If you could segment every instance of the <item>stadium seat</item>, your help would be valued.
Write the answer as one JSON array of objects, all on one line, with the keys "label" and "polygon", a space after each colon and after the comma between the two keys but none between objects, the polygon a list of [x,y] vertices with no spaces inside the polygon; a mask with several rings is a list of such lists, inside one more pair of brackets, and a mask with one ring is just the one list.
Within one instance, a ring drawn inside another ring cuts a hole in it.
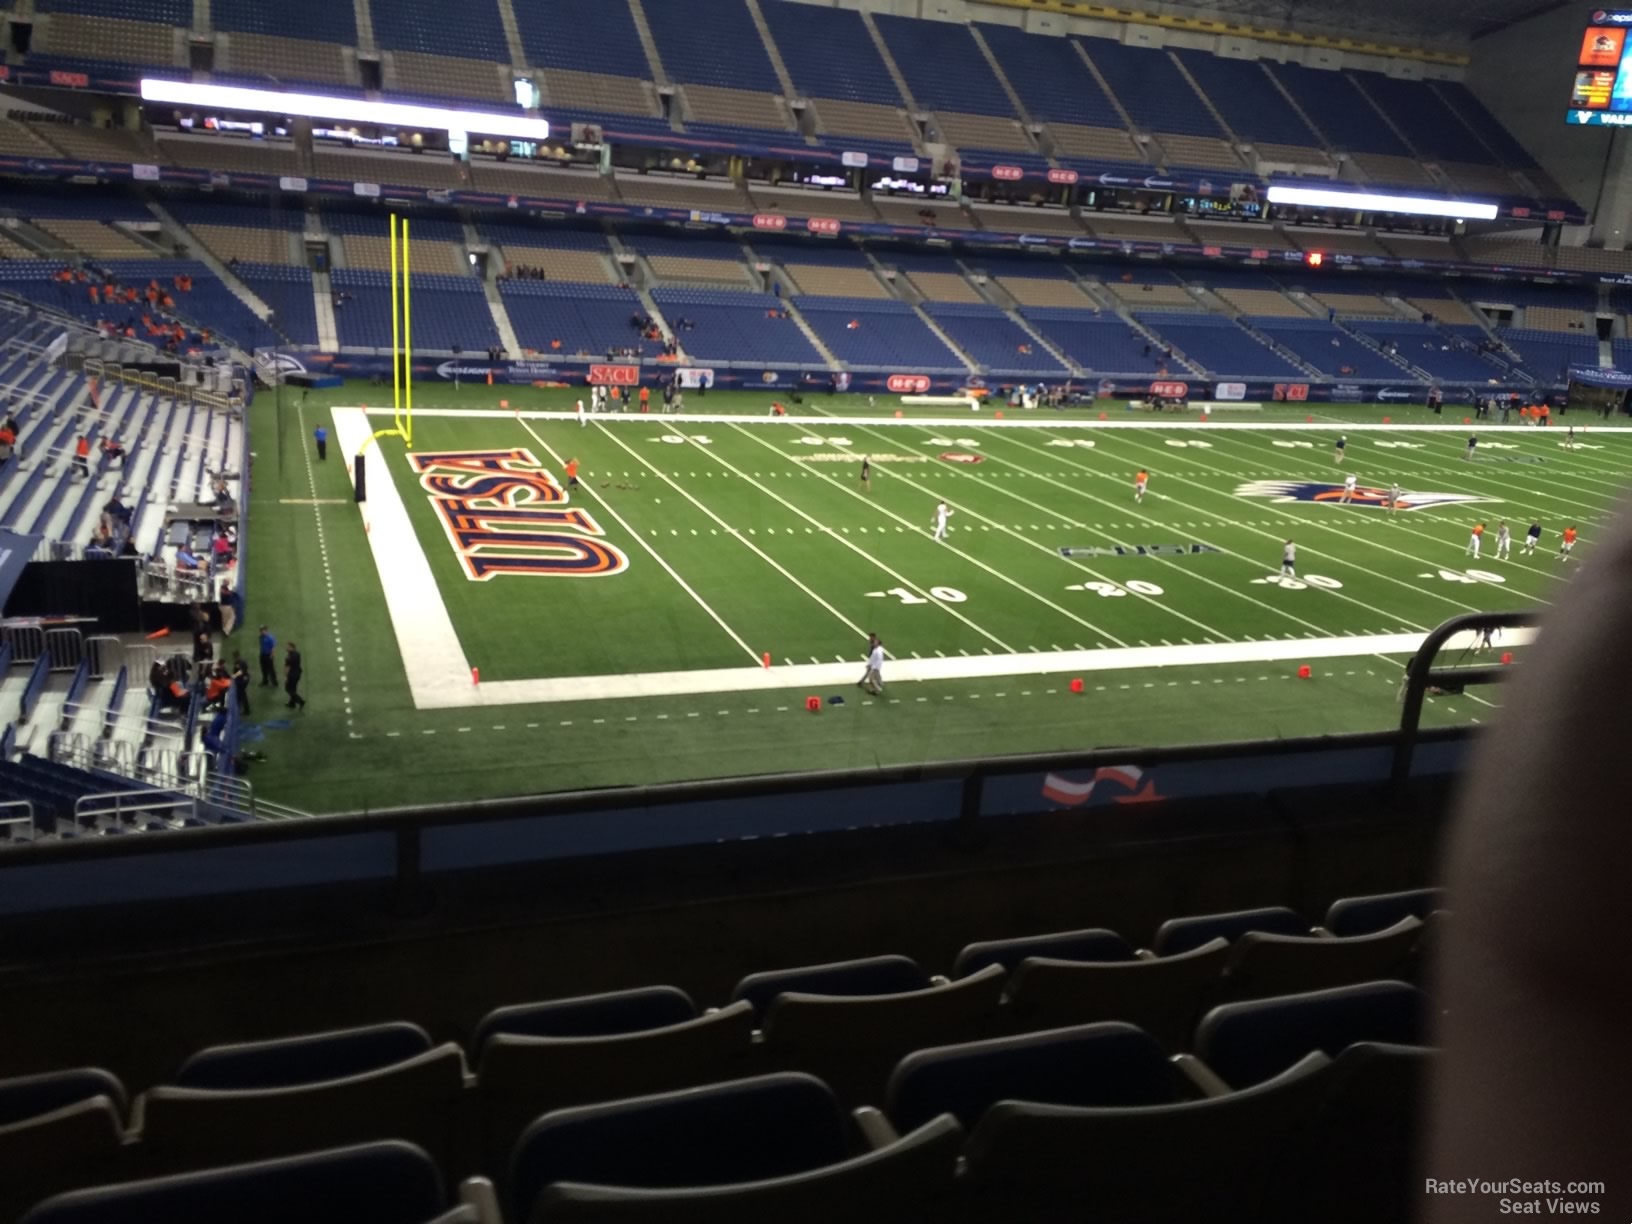
[{"label": "stadium seat", "polygon": [[1242,999],[1311,991],[1359,982],[1387,979],[1396,975],[1420,939],[1424,928],[1422,920],[1408,915],[1383,931],[1349,937],[1290,936],[1249,931],[1233,942],[1217,998]]},{"label": "stadium seat", "polygon": [[126,1095],[120,1080],[99,1068],[82,1068],[0,1081],[0,1170],[0,1219],[14,1220],[31,1206],[54,1193],[114,1175],[121,1152]]},{"label": "stadium seat", "polygon": [[1250,1089],[1192,1100],[1118,1107],[1083,1107],[1002,1100],[988,1108],[966,1143],[958,1196],[967,1220],[1043,1220],[1060,1218],[1061,1203],[1070,1203],[1068,1218],[1134,1224],[1170,1224],[1177,1220],[1250,1220],[1259,1219],[1265,1196],[1279,1170],[1285,1142],[1322,1094],[1331,1060],[1315,1052],[1273,1078]]},{"label": "stadium seat", "polygon": [[369,1073],[424,1054],[433,1047],[429,1037],[421,1027],[404,1022],[390,1022],[379,1025],[304,1035],[293,1038],[210,1047],[186,1059],[173,1081],[176,1086],[197,1089],[236,1090],[280,1088]]},{"label": "stadium seat", "polygon": [[189,1061],[183,1074],[235,1086],[211,1087],[173,1083],[153,1087],[135,1101],[131,1127],[140,1133],[145,1160],[165,1171],[283,1155],[320,1146],[349,1144],[387,1138],[414,1141],[445,1162],[455,1152],[465,1095],[466,1075],[463,1054],[453,1043],[423,1049],[423,1033],[406,1025],[390,1025],[206,1050]]},{"label": "stadium seat", "polygon": [[23,1218],[30,1224],[225,1224],[418,1224],[472,1217],[449,1216],[441,1177],[426,1153],[406,1143],[384,1142],[317,1152],[281,1159],[73,1191],[43,1202]]},{"label": "stadium seat", "polygon": [[1361,1042],[1344,1049],[1328,1072],[1324,1093],[1304,1123],[1289,1140],[1265,1218],[1272,1224],[1304,1224],[1318,1219],[1323,1224],[1363,1224],[1411,1218],[1420,1200],[1418,1140],[1427,1079],[1436,1055],[1423,1047]]},{"label": "stadium seat", "polygon": [[1211,1010],[1199,1024],[1193,1049],[1197,1056],[1227,1083],[1241,1089],[1273,1077],[1316,1049],[1333,1056],[1358,1041],[1420,1046],[1426,1033],[1425,998],[1417,988],[1399,981],[1381,981],[1274,998],[1225,1004]]},{"label": "stadium seat", "polygon": [[612,1036],[660,1028],[696,1019],[697,1007],[689,995],[673,986],[656,986],[502,1007],[489,1012],[475,1027],[469,1046],[473,1057],[478,1056],[489,1037],[500,1035],[564,1038]]},{"label": "stadium seat", "polygon": [[1326,915],[1324,927],[1334,935],[1342,937],[1369,934],[1386,929],[1406,917],[1427,918],[1429,914],[1445,908],[1445,895],[1442,889],[1430,888],[1342,899],[1333,902]]},{"label": "stadium seat", "polygon": [[[551,1110],[624,1096],[664,1091],[730,1078],[748,1072],[755,1015],[747,1002],[737,1002],[723,1009],[639,1030],[575,1035],[526,1035],[489,1029],[483,1044],[476,1050],[484,1171],[497,1178],[503,1175],[508,1154],[526,1123]],[[554,1022],[563,1027],[572,1022],[556,1016]],[[618,1022],[633,1021],[626,1012]]]},{"label": "stadium seat", "polygon": [[1208,990],[1216,984],[1229,954],[1229,943],[1216,937],[1198,947],[1173,955],[1092,963],[1039,957],[1023,959],[1007,983],[1008,1014],[1012,1028],[1032,1029],[1120,1019],[1137,1025],[1174,1050],[1186,1047]]},{"label": "stadium seat", "polygon": [[769,1220],[790,1221],[917,1219],[949,1187],[962,1131],[948,1116],[935,1119],[914,1133],[861,1155],[852,1155],[847,1119],[830,1089],[809,1074],[781,1073],[676,1092],[552,1112],[534,1123],[518,1143],[512,1166],[509,1218],[515,1221],[661,1220],[666,1224],[717,1224]]},{"label": "stadium seat", "polygon": [[858,996],[895,994],[925,989],[932,980],[916,963],[903,956],[886,955],[876,957],[782,970],[765,971],[749,975],[738,982],[730,997],[732,1002],[746,1000],[762,1016],[777,997],[786,992],[826,995]]},{"label": "stadium seat", "polygon": [[914,1129],[943,1114],[952,1114],[966,1129],[973,1129],[991,1106],[1003,1100],[1090,1107],[1120,1107],[1166,1104],[1200,1095],[1198,1088],[1183,1075],[1154,1039],[1130,1024],[1108,1022],[929,1049],[910,1054],[897,1065],[889,1081],[883,1112],[899,1130]]},{"label": "stadium seat", "polygon": [[1024,959],[1036,957],[1065,961],[1117,962],[1134,960],[1135,951],[1120,935],[1106,929],[1085,929],[1004,940],[984,941],[966,945],[959,953],[954,963],[952,977],[961,978],[996,963],[1012,973]]},{"label": "stadium seat", "polygon": [[1172,919],[1163,922],[1156,932],[1153,949],[1159,956],[1170,956],[1192,950],[1216,938],[1232,940],[1251,931],[1288,935],[1308,935],[1311,925],[1290,909],[1283,907],[1267,907],[1258,909]]},{"label": "stadium seat", "polygon": [[1005,972],[996,964],[953,983],[899,992],[849,996],[791,991],[780,992],[765,1013],[761,1025],[762,1049],[777,1065],[797,1067],[818,1073],[846,1101],[857,1105],[878,1100],[894,1063],[912,1050],[989,1035],[997,1014]]}]

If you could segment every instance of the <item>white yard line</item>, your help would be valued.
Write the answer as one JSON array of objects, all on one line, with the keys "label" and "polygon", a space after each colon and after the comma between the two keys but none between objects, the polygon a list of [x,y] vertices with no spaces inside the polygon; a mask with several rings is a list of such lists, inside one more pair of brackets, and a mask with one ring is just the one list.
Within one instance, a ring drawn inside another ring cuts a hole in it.
[{"label": "white yard line", "polygon": [[[586,484],[580,483],[580,488],[583,493],[599,502],[601,506],[623,529],[631,539],[639,542],[658,564],[697,604],[735,642],[757,663],[761,661],[761,654],[752,648],[679,574],[611,505],[604,496],[599,495]],[[527,422],[521,421],[522,426],[551,457],[558,467],[564,467],[564,460]]]},{"label": "white yard line", "polygon": [[[716,523],[730,535],[773,568],[791,583],[830,613],[855,634],[865,639],[868,634],[831,604],[791,573],[725,520],[690,493],[687,489],[653,465],[652,469],[657,476]],[[640,462],[647,462],[639,453],[608,431],[601,429],[605,436]],[[601,424],[598,420],[596,424],[599,429]]]},{"label": "white yard line", "polygon": [[1014,649],[945,602],[930,596],[927,589],[919,586],[813,516],[780,496],[742,470],[720,456],[695,443],[684,433],[673,427],[691,446],[733,472],[767,496],[802,518],[829,538],[848,548],[905,587],[929,601],[935,607],[951,616],[1007,652]]},{"label": "white yard line", "polygon": [[[384,451],[378,445],[370,448],[372,474],[363,511],[369,542],[415,706],[426,709],[449,691],[473,689],[470,667],[429,564],[396,486]],[[373,431],[364,410],[338,407],[333,412],[336,440],[350,478],[355,485],[355,457]]]},{"label": "white yard line", "polygon": [[[1127,644],[1121,639],[1012,578],[952,544],[942,540],[942,547],[947,551],[965,560],[1018,591],[1070,620],[1119,645]],[[922,526],[871,501],[856,491],[834,481],[823,472],[816,471],[812,473],[857,498],[876,512],[920,535],[927,534]],[[784,454],[771,444],[747,434],[750,438],[781,458],[797,463],[797,459]],[[716,461],[732,467],[726,460],[715,454]],[[746,475],[733,467],[741,475]]]},{"label": "white yard line", "polygon": [[[1127,589],[1107,575],[1071,558],[1064,557],[1059,550],[1023,536],[989,517],[976,512],[965,503],[961,508],[972,516],[989,522],[1030,546],[1041,550],[1102,581],[1109,582],[1121,589]],[[1130,593],[1156,608],[1194,626],[1204,634],[1226,640],[1232,636],[1138,591]],[[1090,531],[1094,530],[1056,510],[1031,501],[995,483],[988,485],[983,482],[981,487],[1001,493],[1074,527]],[[924,486],[881,464],[879,470],[882,475],[896,479],[931,496],[938,496]],[[959,470],[952,473],[957,477],[980,480],[973,472]],[[1113,537],[1102,531],[1098,533],[1102,538],[1115,541]],[[794,462],[801,462],[796,455],[783,455]]]},{"label": "white yard line", "polygon": [[[1243,663],[1296,663],[1371,655],[1411,655],[1423,644],[1424,633],[1153,647],[1132,647],[926,659],[894,659],[886,666],[885,684],[1097,672]],[[681,696],[734,692],[807,689],[815,696],[835,691],[846,696],[857,681],[857,663],[829,663],[764,668],[752,667],[504,681],[483,684],[479,690],[468,684],[450,686],[433,705],[440,708]],[[1526,644],[1535,637],[1532,629],[1509,630],[1503,647]],[[1473,646],[1474,634],[1459,635],[1443,649]]]}]

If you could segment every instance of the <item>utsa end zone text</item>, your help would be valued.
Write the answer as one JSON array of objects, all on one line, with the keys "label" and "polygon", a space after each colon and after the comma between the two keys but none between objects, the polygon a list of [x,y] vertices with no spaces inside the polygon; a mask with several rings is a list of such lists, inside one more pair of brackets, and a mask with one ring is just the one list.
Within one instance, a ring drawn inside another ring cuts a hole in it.
[{"label": "utsa end zone text", "polygon": [[584,577],[617,574],[628,568],[627,554],[602,539],[604,531],[587,511],[566,506],[571,496],[527,449],[519,448],[501,451],[417,452],[408,456],[470,581],[486,581],[499,574]]}]

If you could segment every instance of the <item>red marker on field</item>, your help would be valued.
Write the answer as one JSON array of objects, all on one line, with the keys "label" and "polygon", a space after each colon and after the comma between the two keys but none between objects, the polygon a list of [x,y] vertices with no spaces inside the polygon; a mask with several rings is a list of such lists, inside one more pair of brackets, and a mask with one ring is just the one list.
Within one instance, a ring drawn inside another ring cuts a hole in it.
[{"label": "red marker on field", "polygon": [[474,666],[471,669],[472,681],[473,685],[479,685],[479,668]]},{"label": "red marker on field", "polygon": [[764,669],[768,670],[771,666],[771,654],[768,652],[764,652],[762,660]]}]

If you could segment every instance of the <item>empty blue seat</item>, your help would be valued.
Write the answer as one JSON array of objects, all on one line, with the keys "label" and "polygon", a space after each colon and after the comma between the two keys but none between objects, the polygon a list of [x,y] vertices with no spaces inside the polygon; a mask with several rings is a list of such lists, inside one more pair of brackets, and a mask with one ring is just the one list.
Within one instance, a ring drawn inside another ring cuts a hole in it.
[{"label": "empty blue seat", "polygon": [[1382,931],[1348,937],[1279,935],[1250,931],[1233,942],[1218,996],[1219,1000],[1283,995],[1394,977],[1419,943],[1424,924],[1420,919],[1408,916]]},{"label": "empty blue seat", "polygon": [[489,1036],[503,1034],[559,1038],[615,1035],[660,1028],[697,1018],[697,1006],[685,992],[671,986],[657,986],[509,1006],[492,1010],[478,1023],[471,1039],[471,1052],[479,1052]]},{"label": "empty blue seat", "polygon": [[1359,1041],[1419,1046],[1425,1041],[1425,998],[1417,988],[1398,981],[1384,981],[1218,1006],[1208,1013],[1197,1028],[1195,1054],[1230,1085],[1241,1088],[1264,1081],[1284,1071],[1313,1050],[1335,1056]]},{"label": "empty blue seat", "polygon": [[789,992],[820,995],[858,996],[893,994],[921,990],[931,985],[929,975],[909,958],[896,954],[751,974],[741,979],[731,994],[731,1001],[746,1000],[762,1015],[777,996]]},{"label": "empty blue seat", "polygon": [[1250,931],[1289,935],[1306,935],[1311,929],[1310,924],[1290,909],[1283,907],[1267,907],[1256,909],[1170,919],[1158,928],[1152,949],[1163,957],[1189,951],[1216,938],[1231,940]]},{"label": "empty blue seat", "polygon": [[100,1068],[78,1068],[0,1081],[0,1171],[0,1220],[14,1220],[35,1203],[63,1190],[113,1176],[122,1152],[126,1094],[119,1080]]},{"label": "empty blue seat", "polygon": [[1011,972],[1026,958],[1039,957],[1068,961],[1112,962],[1133,960],[1135,955],[1133,947],[1117,933],[1104,929],[1086,929],[1011,939],[971,943],[960,951],[954,963],[953,977],[963,977],[996,963]]},{"label": "empty blue seat", "polygon": [[25,1217],[27,1224],[243,1224],[425,1224],[447,1208],[442,1179],[426,1153],[406,1143],[387,1142],[319,1152],[282,1159],[73,1191],[43,1202]]},{"label": "empty blue seat", "polygon": [[1166,1104],[1200,1095],[1173,1065],[1158,1042],[1134,1026],[1116,1021],[930,1049],[910,1054],[898,1064],[889,1082],[885,1111],[892,1123],[902,1130],[915,1128],[942,1114],[952,1114],[966,1128],[972,1129],[991,1106],[1002,1099],[1063,1105],[1107,1107]]},{"label": "empty blue seat", "polygon": [[210,1047],[187,1058],[172,1082],[180,1087],[212,1089],[266,1089],[313,1083],[375,1071],[423,1054],[433,1046],[427,1033],[418,1026],[404,1022],[390,1022],[371,1026],[303,1035],[291,1038]]},{"label": "empty blue seat", "polygon": [[846,1116],[828,1087],[807,1074],[780,1073],[688,1090],[553,1112],[535,1122],[518,1143],[512,1164],[509,1218],[516,1221],[541,1220],[653,1219],[667,1222],[748,1220],[809,1221],[855,1218],[882,1203],[923,1202],[935,1188],[949,1185],[961,1131],[950,1118],[940,1118],[916,1134],[853,1158]]},{"label": "empty blue seat", "polygon": [[1442,889],[1429,888],[1335,900],[1328,911],[1323,925],[1336,936],[1351,936],[1367,934],[1386,929],[1406,917],[1426,919],[1429,914],[1445,907],[1445,895]]}]

